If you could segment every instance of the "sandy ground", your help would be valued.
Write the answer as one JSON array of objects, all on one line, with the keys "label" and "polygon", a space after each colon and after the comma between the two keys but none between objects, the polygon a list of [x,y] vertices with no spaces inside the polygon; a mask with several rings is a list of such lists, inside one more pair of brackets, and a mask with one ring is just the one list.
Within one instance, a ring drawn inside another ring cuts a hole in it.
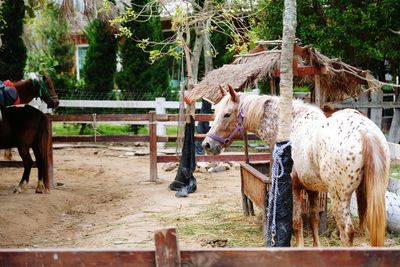
[{"label": "sandy ground", "polygon": [[[149,156],[126,156],[126,147],[73,148],[54,149],[55,187],[50,194],[34,194],[37,181],[36,169],[32,171],[29,191],[21,194],[13,194],[13,189],[18,183],[22,174],[22,169],[14,168],[2,168],[0,174],[0,247],[7,248],[38,247],[42,248],[51,247],[87,248],[154,247],[153,238],[154,230],[166,227],[154,215],[160,212],[170,212],[174,214],[196,212],[204,205],[240,199],[240,171],[234,168],[220,173],[195,173],[198,183],[198,191],[187,198],[176,198],[173,191],[166,189],[177,173],[162,171],[162,163],[158,167],[159,179],[157,183],[149,183]],[[196,247],[196,244],[187,244],[180,240],[180,245]],[[17,153],[13,151],[14,158],[18,159]]]}]

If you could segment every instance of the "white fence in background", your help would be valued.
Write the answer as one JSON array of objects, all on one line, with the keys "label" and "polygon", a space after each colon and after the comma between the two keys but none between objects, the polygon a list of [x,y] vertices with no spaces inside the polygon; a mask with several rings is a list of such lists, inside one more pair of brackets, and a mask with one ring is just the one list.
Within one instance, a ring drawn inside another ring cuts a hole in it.
[{"label": "white fence in background", "polygon": [[[164,98],[157,98],[153,101],[128,101],[106,100],[60,100],[60,104],[59,107],[74,108],[119,108],[132,109],[130,108],[139,109],[143,108],[148,109],[154,109],[157,114],[167,114],[167,109],[179,109],[179,101],[168,101]],[[158,122],[157,131],[157,135],[166,135],[165,125],[176,125],[176,122]],[[146,124],[149,122],[130,122],[130,124]],[[196,105],[196,109],[201,109],[201,103],[197,101]]]}]

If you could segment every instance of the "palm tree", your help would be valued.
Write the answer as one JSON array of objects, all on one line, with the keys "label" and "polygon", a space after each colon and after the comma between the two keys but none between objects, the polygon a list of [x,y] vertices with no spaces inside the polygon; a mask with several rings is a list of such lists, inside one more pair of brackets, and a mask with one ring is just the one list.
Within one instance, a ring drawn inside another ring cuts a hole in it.
[{"label": "palm tree", "polygon": [[[46,4],[50,2],[56,3],[60,8],[61,14],[65,16],[68,19],[73,19],[76,13],[84,14],[88,18],[98,18],[103,21],[107,21],[115,17],[117,9],[125,7],[129,1],[127,0],[106,1],[100,0],[25,0],[26,4],[35,7],[42,7]],[[99,12],[104,6],[104,2],[108,4],[107,7],[108,7],[107,12]]]},{"label": "palm tree", "polygon": [[[293,207],[292,198],[292,186],[290,173],[291,173],[293,162],[291,158],[291,149],[289,141],[292,121],[293,74],[293,70],[292,66],[296,26],[296,0],[284,0],[285,6],[283,20],[283,38],[280,69],[281,73],[280,90],[281,97],[278,121],[278,126],[277,142],[274,149],[274,162],[272,179],[275,179],[276,187],[272,186],[270,196],[276,195],[270,198],[267,231],[267,246],[290,246],[290,242],[292,230],[292,211]],[[278,172],[273,171],[279,169],[277,161],[281,161],[283,165],[283,175],[278,177]],[[275,194],[274,190],[279,192],[279,194]],[[276,217],[271,214],[275,213]],[[277,181],[279,177],[279,183]]]}]

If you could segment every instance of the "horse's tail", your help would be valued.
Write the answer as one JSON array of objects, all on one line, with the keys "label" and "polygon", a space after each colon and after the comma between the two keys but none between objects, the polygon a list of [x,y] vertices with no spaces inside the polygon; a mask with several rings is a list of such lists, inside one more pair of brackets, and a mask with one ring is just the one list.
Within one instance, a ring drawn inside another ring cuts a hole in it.
[{"label": "horse's tail", "polygon": [[389,170],[388,169],[387,158],[384,147],[380,140],[374,135],[366,133],[362,133],[362,149],[364,172],[364,177],[361,185],[357,190],[358,207],[359,211],[360,225],[363,229],[365,222],[369,232],[370,238],[370,244],[373,246],[383,246],[385,237],[386,221],[385,193],[387,188],[388,174]]},{"label": "horse's tail", "polygon": [[43,165],[43,176],[44,180],[45,188],[46,191],[50,189],[50,185],[48,184],[49,178],[49,171],[50,165],[53,162],[49,162],[49,141],[51,137],[49,130],[48,123],[49,125],[49,119],[44,113],[40,122],[39,131],[39,138],[40,142],[39,147],[42,158]]}]

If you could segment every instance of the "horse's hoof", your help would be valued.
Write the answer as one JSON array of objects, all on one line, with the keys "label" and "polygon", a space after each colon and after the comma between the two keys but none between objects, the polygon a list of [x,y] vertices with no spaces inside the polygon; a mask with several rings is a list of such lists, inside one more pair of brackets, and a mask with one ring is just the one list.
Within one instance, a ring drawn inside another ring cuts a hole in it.
[{"label": "horse's hoof", "polygon": [[336,239],[340,238],[340,234],[338,229],[336,227],[336,229],[332,231],[331,236],[331,237]]},{"label": "horse's hoof", "polygon": [[37,187],[35,191],[35,193],[40,194],[42,194],[46,192],[41,188]]},{"label": "horse's hoof", "polygon": [[35,194],[36,193],[41,194],[46,193],[46,189],[43,183],[39,183],[36,188]]},{"label": "horse's hoof", "polygon": [[22,189],[20,187],[16,187],[15,189],[14,187],[13,193],[16,194],[22,193]]},{"label": "horse's hoof", "polygon": [[16,193],[20,193],[29,191],[28,190],[28,186],[26,182],[22,182],[24,183],[20,183],[19,186],[16,187],[13,192]]}]

